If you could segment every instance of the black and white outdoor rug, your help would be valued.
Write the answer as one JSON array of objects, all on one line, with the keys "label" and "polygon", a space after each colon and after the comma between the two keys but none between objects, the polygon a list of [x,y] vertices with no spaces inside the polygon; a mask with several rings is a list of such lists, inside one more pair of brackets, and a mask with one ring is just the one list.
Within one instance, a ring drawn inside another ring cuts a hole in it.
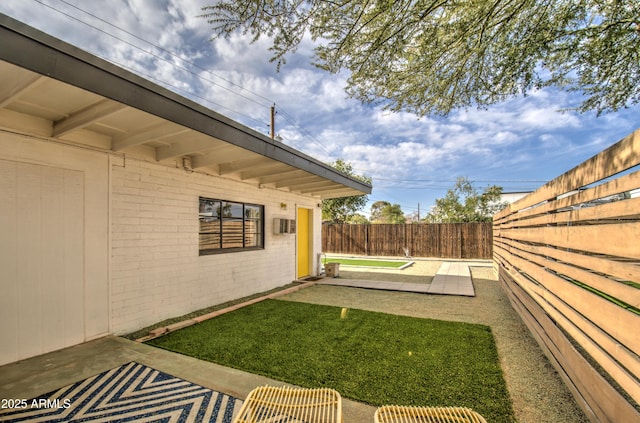
[{"label": "black and white outdoor rug", "polygon": [[132,362],[46,394],[29,400],[13,400],[12,408],[0,409],[0,422],[193,422],[205,422],[230,423],[234,413],[239,411],[242,404],[241,400],[200,386],[146,366]]}]

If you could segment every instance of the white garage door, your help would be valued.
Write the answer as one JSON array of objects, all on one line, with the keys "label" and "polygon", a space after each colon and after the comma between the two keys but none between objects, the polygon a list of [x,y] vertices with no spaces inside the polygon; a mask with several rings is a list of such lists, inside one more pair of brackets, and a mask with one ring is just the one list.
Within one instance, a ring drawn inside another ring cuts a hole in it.
[{"label": "white garage door", "polygon": [[79,343],[85,340],[84,284],[85,186],[85,176],[83,171],[66,169],[8,160],[0,160],[0,341],[0,365]]}]

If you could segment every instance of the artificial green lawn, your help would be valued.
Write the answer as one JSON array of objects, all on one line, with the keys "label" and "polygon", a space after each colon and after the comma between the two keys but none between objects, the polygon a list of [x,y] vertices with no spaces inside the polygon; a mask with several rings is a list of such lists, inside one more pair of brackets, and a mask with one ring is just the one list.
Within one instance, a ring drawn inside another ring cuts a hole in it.
[{"label": "artificial green lawn", "polygon": [[410,262],[406,261],[390,261],[384,260],[362,259],[336,258],[327,257],[323,259],[323,264],[330,263],[339,263],[343,265],[358,266],[378,267],[399,268]]},{"label": "artificial green lawn", "polygon": [[149,344],[304,387],[328,387],[338,390],[342,396],[377,406],[388,404],[436,406],[466,406],[474,409],[491,422],[513,422],[514,417],[490,328],[482,325],[413,318],[354,309],[344,312],[342,308],[276,300],[267,300],[152,340]]}]

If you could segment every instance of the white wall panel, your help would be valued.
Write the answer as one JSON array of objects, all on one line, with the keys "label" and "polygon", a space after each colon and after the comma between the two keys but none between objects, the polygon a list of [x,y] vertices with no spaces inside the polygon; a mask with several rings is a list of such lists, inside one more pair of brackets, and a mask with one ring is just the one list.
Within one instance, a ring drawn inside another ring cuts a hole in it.
[{"label": "white wall panel", "polygon": [[0,298],[0,364],[18,360],[18,327],[16,319],[18,307],[17,260],[17,230],[16,226],[17,220],[17,178],[16,171],[17,163],[0,159],[0,194],[2,199],[0,206],[0,284],[2,291]]},{"label": "white wall panel", "polygon": [[0,365],[77,344],[108,333],[109,326],[108,239],[108,158],[104,155],[24,137],[0,133],[0,235],[0,357]]},{"label": "white wall panel", "polygon": [[40,354],[45,351],[43,344],[42,311],[42,289],[41,285],[42,271],[42,235],[41,231],[42,195],[42,178],[39,165],[18,163],[16,167],[16,177],[17,205],[16,214],[17,240],[16,244],[17,276],[15,280],[9,282],[17,285],[18,293],[17,325],[18,329],[18,352],[21,357],[28,357]]},{"label": "white wall panel", "polygon": [[[3,361],[33,356],[84,341],[84,321],[83,310],[84,282],[83,278],[84,256],[82,249],[84,225],[81,219],[70,224],[64,224],[72,216],[76,218],[84,208],[84,188],[82,172],[29,163],[0,160],[0,167],[4,182],[0,187],[0,198],[11,199],[2,208],[2,229],[6,229],[9,236],[1,238],[3,257],[2,288],[10,294],[2,297],[2,334],[7,334],[9,342],[3,342]],[[69,240],[80,240],[79,249],[69,245]]]}]

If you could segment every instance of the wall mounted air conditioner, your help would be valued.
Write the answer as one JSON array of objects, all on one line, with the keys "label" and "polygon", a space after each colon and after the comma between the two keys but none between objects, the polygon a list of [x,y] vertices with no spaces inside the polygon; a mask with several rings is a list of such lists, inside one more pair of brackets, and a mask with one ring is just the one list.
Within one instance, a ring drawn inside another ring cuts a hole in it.
[{"label": "wall mounted air conditioner", "polygon": [[294,234],[296,231],[296,224],[295,220],[289,219],[278,218],[274,218],[273,223],[273,234]]}]

